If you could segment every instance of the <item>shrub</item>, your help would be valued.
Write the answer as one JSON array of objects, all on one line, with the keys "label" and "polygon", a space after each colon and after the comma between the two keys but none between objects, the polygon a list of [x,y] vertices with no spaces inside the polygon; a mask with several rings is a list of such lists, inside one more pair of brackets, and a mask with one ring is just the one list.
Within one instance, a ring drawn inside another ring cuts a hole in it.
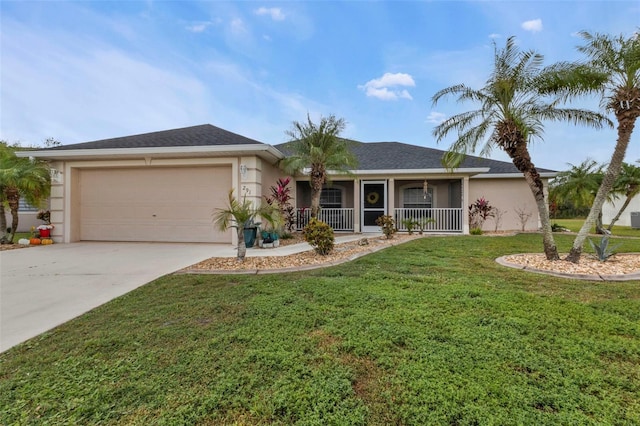
[{"label": "shrub", "polygon": [[601,240],[600,244],[595,243],[590,239],[588,240],[593,249],[595,253],[594,257],[596,257],[599,261],[604,262],[616,253],[613,250],[622,244],[618,244],[612,247],[609,247],[609,236],[605,235]]},{"label": "shrub", "polygon": [[289,232],[293,231],[296,221],[296,213],[295,208],[291,205],[290,201],[292,198],[290,194],[290,189],[288,186],[292,178],[287,177],[286,179],[279,178],[276,185],[270,187],[271,195],[269,196],[265,196],[266,201],[269,205],[273,205],[277,206],[284,221],[285,230]]},{"label": "shrub", "polygon": [[470,234],[473,235],[481,235],[483,234],[483,230],[481,228],[475,227],[470,229]]},{"label": "shrub", "polygon": [[568,232],[571,231],[567,228],[560,225],[556,223],[553,223],[551,226],[552,232]]},{"label": "shrub", "polygon": [[484,197],[481,197],[468,207],[469,213],[469,221],[471,229],[477,228],[481,229],[485,221],[489,218],[495,216],[494,209]]},{"label": "shrub", "polygon": [[376,218],[376,224],[381,227],[383,233],[387,239],[392,239],[393,235],[397,230],[395,226],[395,222],[392,216],[388,215],[384,215]]},{"label": "shrub", "polygon": [[416,220],[412,218],[407,218],[402,221],[402,223],[406,228],[410,236],[411,235],[413,234],[413,230],[419,226],[419,222]]},{"label": "shrub", "polygon": [[334,244],[334,233],[332,228],[327,224],[315,218],[312,218],[303,230],[304,239],[311,245],[318,254],[323,255],[327,255],[333,250]]}]

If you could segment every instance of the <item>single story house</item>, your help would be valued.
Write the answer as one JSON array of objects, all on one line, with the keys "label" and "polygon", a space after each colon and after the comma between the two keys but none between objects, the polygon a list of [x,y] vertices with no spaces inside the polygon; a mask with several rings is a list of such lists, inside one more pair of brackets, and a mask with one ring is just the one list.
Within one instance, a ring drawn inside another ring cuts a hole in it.
[{"label": "single story house", "polygon": [[[229,191],[259,203],[280,177],[286,177],[277,164],[288,154],[287,144],[273,146],[207,124],[184,128],[54,147],[21,154],[48,160],[51,164],[52,182],[50,203],[51,219],[55,227],[52,234],[55,242],[97,241],[234,242],[233,231],[221,232],[214,228],[212,218],[216,208],[225,207]],[[530,216],[524,225],[526,230],[536,230],[539,224],[535,202],[522,175],[511,163],[469,156],[458,169],[450,171],[443,168],[440,161],[444,151],[394,142],[365,143],[353,142],[352,149],[359,162],[357,169],[348,174],[332,174],[332,181],[322,193],[320,216],[338,231],[353,232],[379,231],[374,219],[385,213],[394,216],[401,231],[406,218],[429,219],[428,231],[467,234],[469,230],[467,206],[482,196],[503,213],[498,230],[522,229],[521,215]],[[308,219],[310,200],[309,177],[303,173],[293,177],[292,190],[300,226]],[[538,169],[545,183],[556,174],[553,170]],[[490,219],[483,227],[492,231],[497,225]]]}]

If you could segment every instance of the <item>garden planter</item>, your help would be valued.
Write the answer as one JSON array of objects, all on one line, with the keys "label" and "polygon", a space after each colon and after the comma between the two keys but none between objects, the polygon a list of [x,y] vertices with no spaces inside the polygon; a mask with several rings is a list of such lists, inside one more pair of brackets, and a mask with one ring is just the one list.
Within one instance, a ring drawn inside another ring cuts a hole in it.
[{"label": "garden planter", "polygon": [[250,228],[244,228],[244,234],[245,246],[246,248],[250,248],[254,246],[256,238],[257,233],[257,229],[256,227],[252,227]]},{"label": "garden planter", "polygon": [[49,238],[51,230],[49,229],[42,229],[38,231],[40,232],[39,233],[41,238]]}]

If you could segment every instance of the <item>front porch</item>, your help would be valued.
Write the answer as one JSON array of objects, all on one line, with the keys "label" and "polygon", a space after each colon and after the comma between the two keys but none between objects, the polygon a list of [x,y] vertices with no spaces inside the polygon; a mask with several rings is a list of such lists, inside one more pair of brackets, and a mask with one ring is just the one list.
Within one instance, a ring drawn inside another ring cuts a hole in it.
[{"label": "front porch", "polygon": [[[398,231],[406,232],[410,226],[415,231],[446,233],[468,233],[468,220],[464,212],[463,188],[468,184],[468,177],[456,179],[430,179],[425,185],[425,180],[411,179],[344,180],[336,181],[323,189],[320,202],[321,206],[318,218],[327,223],[337,232],[376,232],[380,229],[374,220],[383,215],[393,215]],[[296,186],[297,218],[296,227],[301,231],[310,219],[311,190],[307,181],[297,181]]]}]

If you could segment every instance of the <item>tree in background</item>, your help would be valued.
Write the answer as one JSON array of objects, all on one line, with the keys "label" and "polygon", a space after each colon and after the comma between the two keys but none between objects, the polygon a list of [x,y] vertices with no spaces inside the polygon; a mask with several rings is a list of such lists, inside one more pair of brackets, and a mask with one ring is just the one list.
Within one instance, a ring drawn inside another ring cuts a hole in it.
[{"label": "tree in background", "polygon": [[541,138],[543,130],[543,121],[565,121],[600,128],[605,120],[600,114],[584,110],[558,107],[559,98],[549,99],[540,92],[548,87],[547,70],[542,68],[543,56],[533,51],[521,51],[517,48],[515,37],[509,37],[503,50],[498,49],[494,42],[494,69],[483,88],[473,89],[463,84],[456,85],[437,92],[432,99],[434,106],[445,96],[456,95],[458,102],[470,101],[479,105],[478,109],[458,114],[449,118],[435,128],[433,133],[439,143],[452,132],[457,132],[457,137],[443,158],[444,166],[454,169],[461,164],[466,154],[475,152],[478,144],[484,144],[480,154],[487,156],[495,145],[507,153],[518,170],[522,172],[535,200],[542,227],[544,252],[548,260],[558,260],[559,256],[552,232],[548,207],[542,180],[530,156],[528,144],[536,138]]},{"label": "tree in background", "polygon": [[[595,196],[602,181],[604,166],[591,159],[587,159],[577,166],[569,163],[570,169],[559,173],[557,177],[550,183],[550,198],[561,204],[570,205],[576,210],[581,210],[588,209],[593,203]],[[596,231],[603,234],[602,217],[601,214],[596,223]]]},{"label": "tree in background", "polygon": [[310,168],[311,204],[311,217],[317,217],[320,206],[320,198],[323,186],[328,180],[327,170],[347,172],[357,165],[357,160],[349,149],[347,141],[339,137],[340,133],[345,129],[346,123],[343,118],[338,119],[333,115],[326,117],[321,117],[319,125],[313,122],[308,114],[306,122],[293,122],[293,128],[286,134],[293,139],[287,147],[291,151],[291,155],[282,160],[281,164],[287,173],[301,172],[306,168]]}]

